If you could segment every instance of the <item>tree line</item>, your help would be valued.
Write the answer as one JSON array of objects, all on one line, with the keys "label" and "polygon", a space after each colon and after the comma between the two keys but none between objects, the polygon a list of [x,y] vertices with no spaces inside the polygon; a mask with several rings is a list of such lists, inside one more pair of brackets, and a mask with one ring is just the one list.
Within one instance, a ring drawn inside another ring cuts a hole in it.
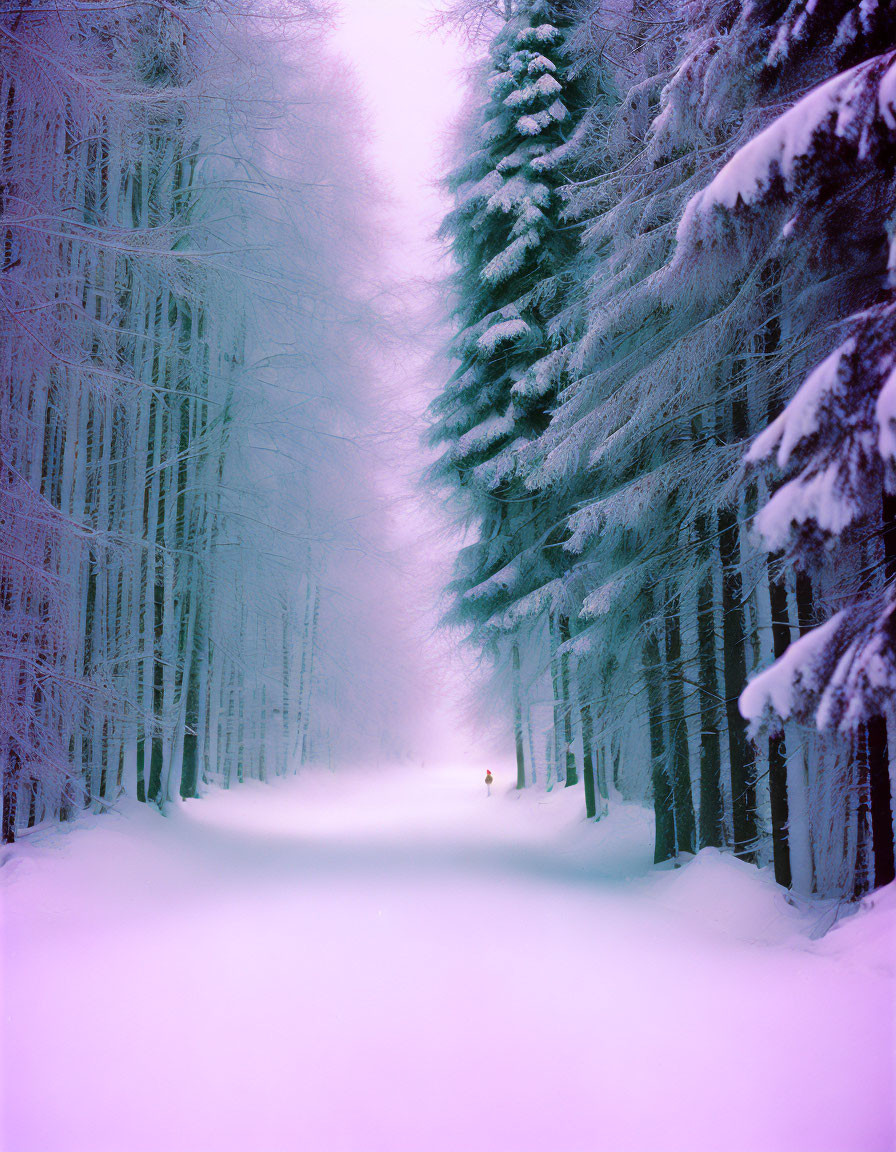
[{"label": "tree line", "polygon": [[614,796],[653,800],[658,863],[711,846],[772,867],[779,883],[804,893],[857,896],[894,878],[891,758],[896,680],[896,358],[894,260],[896,129],[896,7],[891,3],[818,5],[802,0],[690,5],[458,1],[441,15],[487,44],[486,63],[475,73],[442,235],[454,256],[452,371],[432,407],[433,478],[452,498],[469,534],[456,562],[448,616],[488,658],[493,691],[505,698],[516,744],[517,786],[583,785],[586,816],[599,820]]},{"label": "tree line", "polygon": [[381,608],[397,598],[392,569],[371,541],[384,532],[384,510],[369,480],[371,408],[364,365],[379,324],[370,307],[371,185],[352,142],[349,85],[325,49],[326,11],[304,1],[277,12],[243,2],[83,4],[17,4],[0,13],[0,757],[3,841],[32,824],[108,807],[121,793],[164,807],[214,784],[281,774],[293,765],[388,747],[398,695],[387,652],[395,645]]}]

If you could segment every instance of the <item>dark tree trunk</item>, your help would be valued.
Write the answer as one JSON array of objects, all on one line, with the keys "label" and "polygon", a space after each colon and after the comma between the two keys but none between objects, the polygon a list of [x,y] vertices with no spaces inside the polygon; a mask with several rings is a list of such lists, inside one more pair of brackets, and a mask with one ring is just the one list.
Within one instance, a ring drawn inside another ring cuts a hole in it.
[{"label": "dark tree trunk", "polygon": [[[560,655],[560,674],[563,710],[563,720],[564,728],[566,787],[578,784],[577,765],[573,741],[572,708],[570,693],[569,657],[567,651]],[[568,616],[562,613],[559,617],[559,632],[561,643],[566,644],[571,636]]]},{"label": "dark tree trunk", "polygon": [[893,828],[887,725],[883,717],[877,716],[870,719],[866,725],[867,735],[868,787],[872,841],[873,887],[879,888],[895,879]]},{"label": "dark tree trunk", "polygon": [[586,702],[581,704],[580,709],[583,747],[583,777],[586,811],[586,818],[591,819],[597,815],[595,781],[594,752],[593,748],[591,706]]},{"label": "dark tree trunk", "polygon": [[655,864],[675,857],[675,825],[672,789],[668,774],[665,754],[662,673],[658,640],[652,633],[645,642],[643,656],[647,689],[655,826]]},{"label": "dark tree trunk", "polygon": [[739,525],[735,508],[730,506],[720,510],[718,523],[722,579],[723,641],[725,696],[732,792],[732,814],[734,849],[737,857],[754,862],[756,835],[756,768],[747,737],[747,726],[739,711],[738,702],[746,683],[745,630],[742,583],[740,568]]},{"label": "dark tree trunk", "polygon": [[871,856],[873,844],[870,822],[870,738],[867,724],[859,727],[855,743],[856,777],[854,794],[856,810],[856,838],[854,862],[853,897],[859,898],[869,891],[872,882],[873,866]]},{"label": "dark tree trunk", "polygon": [[[147,801],[158,802],[161,797],[161,781],[163,762],[163,744],[161,734],[155,731],[150,738],[150,772],[146,791]],[[161,660],[157,655],[153,663],[153,701],[154,719],[157,724],[163,722],[164,676],[164,668]],[[155,592],[156,638],[160,638],[162,629],[163,589],[158,585]]]},{"label": "dark tree trunk", "polygon": [[561,782],[560,774],[562,757],[561,749],[564,699],[562,685],[560,668],[559,645],[561,641],[558,635],[558,618],[552,613],[550,617],[551,663],[551,677],[553,697],[553,761],[554,775],[557,782]]},{"label": "dark tree trunk", "polygon": [[798,569],[796,573],[795,584],[795,593],[797,609],[799,635],[804,637],[815,625],[815,620],[811,579],[806,571]]},{"label": "dark tree trunk", "polygon": [[676,851],[694,853],[695,849],[695,824],[690,772],[690,752],[686,726],[684,693],[681,664],[680,600],[676,594],[668,600],[665,618],[665,646],[671,757],[675,823]]},{"label": "dark tree trunk", "polygon": [[2,843],[11,844],[15,842],[16,836],[18,788],[18,773],[15,754],[10,754],[4,781],[2,813]]},{"label": "dark tree trunk", "polygon": [[526,787],[525,770],[520,675],[520,668],[521,664],[518,644],[514,642],[512,651],[513,704],[514,708],[514,728],[516,752],[517,777],[516,788],[520,790]]},{"label": "dark tree trunk", "polygon": [[[867,724],[869,800],[872,838],[873,883],[876,889],[896,879],[894,867],[894,832],[891,805],[888,735],[886,719],[880,715],[870,719]],[[891,585],[896,579],[896,495],[884,491],[882,505],[882,518],[885,578]]]},{"label": "dark tree trunk", "polygon": [[608,800],[609,796],[606,767],[608,753],[607,752],[606,744],[603,742],[597,751],[595,760],[596,766],[596,776],[599,793],[603,800]]},{"label": "dark tree trunk", "polygon": [[201,605],[195,610],[200,614],[193,642],[195,647],[193,657],[189,664],[189,672],[183,741],[183,752],[180,787],[180,795],[185,798],[198,796],[198,736],[200,708],[200,674],[201,664],[204,657],[204,626],[203,609]]},{"label": "dark tree trunk", "polygon": [[[700,782],[699,847],[721,847],[723,843],[723,799],[721,787],[721,754],[720,721],[721,700],[716,655],[716,627],[713,576],[712,566],[707,561],[697,590],[697,622],[699,663],[701,739],[700,748]],[[708,525],[702,517],[695,528],[699,537],[705,540],[708,535]]]},{"label": "dark tree trunk", "polygon": [[[787,787],[787,768],[785,739],[783,733],[776,733],[769,737],[769,782],[775,878],[783,887],[790,887],[792,883],[788,832],[789,810]],[[782,657],[790,644],[791,634],[785,580],[779,570],[779,557],[770,555],[768,559],[769,591],[774,656],[777,661]]]},{"label": "dark tree trunk", "polygon": [[39,789],[39,782],[36,777],[32,777],[28,784],[28,811],[27,826],[30,828],[35,825],[37,818],[37,800]]},{"label": "dark tree trunk", "polygon": [[146,746],[145,725],[145,720],[141,718],[138,722],[141,726],[140,731],[141,733],[137,740],[136,759],[137,776],[136,793],[138,801],[142,803],[147,801],[145,782],[145,750]]},{"label": "dark tree trunk", "polygon": [[[786,888],[792,885],[789,838],[789,805],[787,787],[787,761],[785,736],[780,732],[770,735],[768,744],[770,805],[771,811],[774,869],[777,882]],[[767,562],[769,582],[769,598],[774,656],[776,661],[781,658],[791,642],[791,629],[788,609],[786,583],[780,568],[780,556],[769,555]],[[778,281],[780,269],[776,261],[768,269],[765,275],[774,301],[764,335],[764,348],[766,356],[771,357],[779,350],[781,337],[779,315],[781,293]],[[780,401],[773,391],[768,396],[767,421],[770,426],[780,412]]]}]

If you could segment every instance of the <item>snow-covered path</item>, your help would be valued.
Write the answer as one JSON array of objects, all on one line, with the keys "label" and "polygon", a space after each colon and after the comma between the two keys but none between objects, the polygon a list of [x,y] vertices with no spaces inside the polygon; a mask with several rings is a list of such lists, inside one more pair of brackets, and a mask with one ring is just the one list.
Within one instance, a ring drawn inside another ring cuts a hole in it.
[{"label": "snow-covered path", "polygon": [[696,1152],[888,1152],[893,1146],[893,892],[816,943],[765,875],[709,852],[676,873],[649,873],[649,815],[625,806],[599,828],[584,825],[572,793],[485,796],[480,773],[421,770],[310,776],[208,796],[167,820],[140,810],[32,835],[0,868],[5,907],[4,1152]]}]

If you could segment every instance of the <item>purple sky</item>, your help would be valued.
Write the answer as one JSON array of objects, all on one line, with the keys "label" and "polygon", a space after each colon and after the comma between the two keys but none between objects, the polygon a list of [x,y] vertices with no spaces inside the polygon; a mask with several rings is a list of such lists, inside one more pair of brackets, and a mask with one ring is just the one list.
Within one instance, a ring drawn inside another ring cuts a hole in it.
[{"label": "purple sky", "polygon": [[430,238],[445,207],[433,185],[439,169],[445,138],[460,105],[465,52],[458,39],[428,32],[425,26],[433,8],[432,0],[340,0],[343,13],[334,42],[356,72],[373,129],[370,157],[395,198],[396,241],[395,264],[403,271],[431,271],[432,251]]},{"label": "purple sky", "polygon": [[[446,143],[461,106],[468,50],[458,38],[433,33],[426,28],[436,0],[340,0],[343,13],[333,43],[355,72],[369,124],[367,155],[390,198],[383,281],[401,280],[399,324],[423,325],[431,295],[419,279],[433,280],[439,275],[441,249],[434,236],[448,205],[436,186],[446,167]],[[420,489],[419,478],[425,462],[420,442],[425,407],[439,386],[430,362],[433,351],[443,345],[447,335],[431,326],[418,337],[410,338],[398,354],[388,348],[378,369],[380,394],[387,395],[399,428],[387,450],[388,466],[383,482],[393,501],[395,541],[408,582],[408,606],[419,616],[421,659],[438,685],[430,721],[434,754],[470,755],[473,742],[457,708],[474,673],[469,652],[457,652],[453,638],[438,630],[439,594],[449,577],[458,541],[445,536],[446,519],[440,506]]]}]

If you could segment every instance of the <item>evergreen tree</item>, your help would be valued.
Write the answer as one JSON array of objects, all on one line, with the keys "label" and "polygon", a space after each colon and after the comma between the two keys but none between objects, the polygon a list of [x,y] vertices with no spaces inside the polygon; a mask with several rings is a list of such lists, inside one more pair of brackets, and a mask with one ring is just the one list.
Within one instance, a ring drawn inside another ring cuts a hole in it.
[{"label": "evergreen tree", "polygon": [[[562,219],[564,171],[578,142],[576,132],[582,97],[571,75],[563,41],[568,25],[547,0],[529,0],[514,7],[491,46],[487,101],[473,128],[472,153],[447,182],[457,204],[442,229],[452,246],[458,268],[454,285],[458,334],[451,349],[458,367],[434,407],[433,441],[444,449],[434,473],[459,491],[467,520],[475,526],[475,541],[462,554],[451,590],[455,598],[453,618],[479,632],[500,606],[509,603],[513,567],[521,553],[545,536],[550,510],[527,495],[520,450],[546,427],[559,382],[550,357],[559,340],[551,324],[561,305],[571,258],[576,249],[576,233]],[[519,700],[520,652],[510,629],[509,638],[492,636],[491,651],[514,668],[514,698]],[[569,716],[568,673],[557,666],[555,707]],[[525,781],[520,705],[516,709],[519,786]],[[567,739],[567,780],[576,779]]]},{"label": "evergreen tree", "polygon": [[[890,407],[892,177],[892,4],[816,6],[799,0],[789,4],[688,5],[673,22],[663,2],[624,11],[599,3],[585,4],[563,39],[578,75],[590,74],[588,102],[575,110],[576,132],[564,148],[563,223],[582,236],[582,248],[565,256],[547,309],[508,280],[506,295],[489,295],[488,268],[516,267],[509,234],[491,245],[490,199],[503,185],[492,175],[502,160],[479,147],[452,235],[461,267],[461,367],[440,403],[441,473],[453,478],[477,535],[458,563],[456,614],[533,688],[550,680],[548,781],[561,774],[572,736],[570,696],[577,697],[589,816],[610,774],[628,795],[653,798],[657,861],[703,846],[731,847],[745,859],[773,862],[778,880],[806,892],[852,892],[892,874],[892,829],[887,797],[887,723],[892,711]],[[777,451],[784,482],[760,513],[770,478],[756,464]],[[750,444],[770,421],[744,478],[741,464]],[[747,678],[776,659],[779,664],[756,680],[738,707]],[[779,719],[762,734],[758,721],[776,711]],[[503,144],[499,107],[489,115]],[[757,547],[754,519],[771,551]]]},{"label": "evergreen tree", "polygon": [[[740,196],[740,213],[759,216],[763,231],[784,214],[794,222],[795,242],[824,256],[826,277],[836,269],[845,297],[838,322],[836,347],[812,370],[783,411],[755,441],[749,455],[754,465],[773,456],[785,478],[757,517],[757,527],[771,551],[785,550],[802,569],[823,575],[837,612],[777,655],[777,664],[754,679],[742,697],[742,709],[752,719],[814,719],[820,729],[836,730],[852,740],[858,820],[869,818],[871,858],[857,861],[856,887],[885,884],[894,878],[893,828],[887,728],[896,686],[896,519],[895,306],[889,239],[896,182],[896,55],[891,51],[871,58],[823,84],[757,137],[749,155],[734,156],[725,174]],[[700,208],[714,195],[712,186]]]}]

